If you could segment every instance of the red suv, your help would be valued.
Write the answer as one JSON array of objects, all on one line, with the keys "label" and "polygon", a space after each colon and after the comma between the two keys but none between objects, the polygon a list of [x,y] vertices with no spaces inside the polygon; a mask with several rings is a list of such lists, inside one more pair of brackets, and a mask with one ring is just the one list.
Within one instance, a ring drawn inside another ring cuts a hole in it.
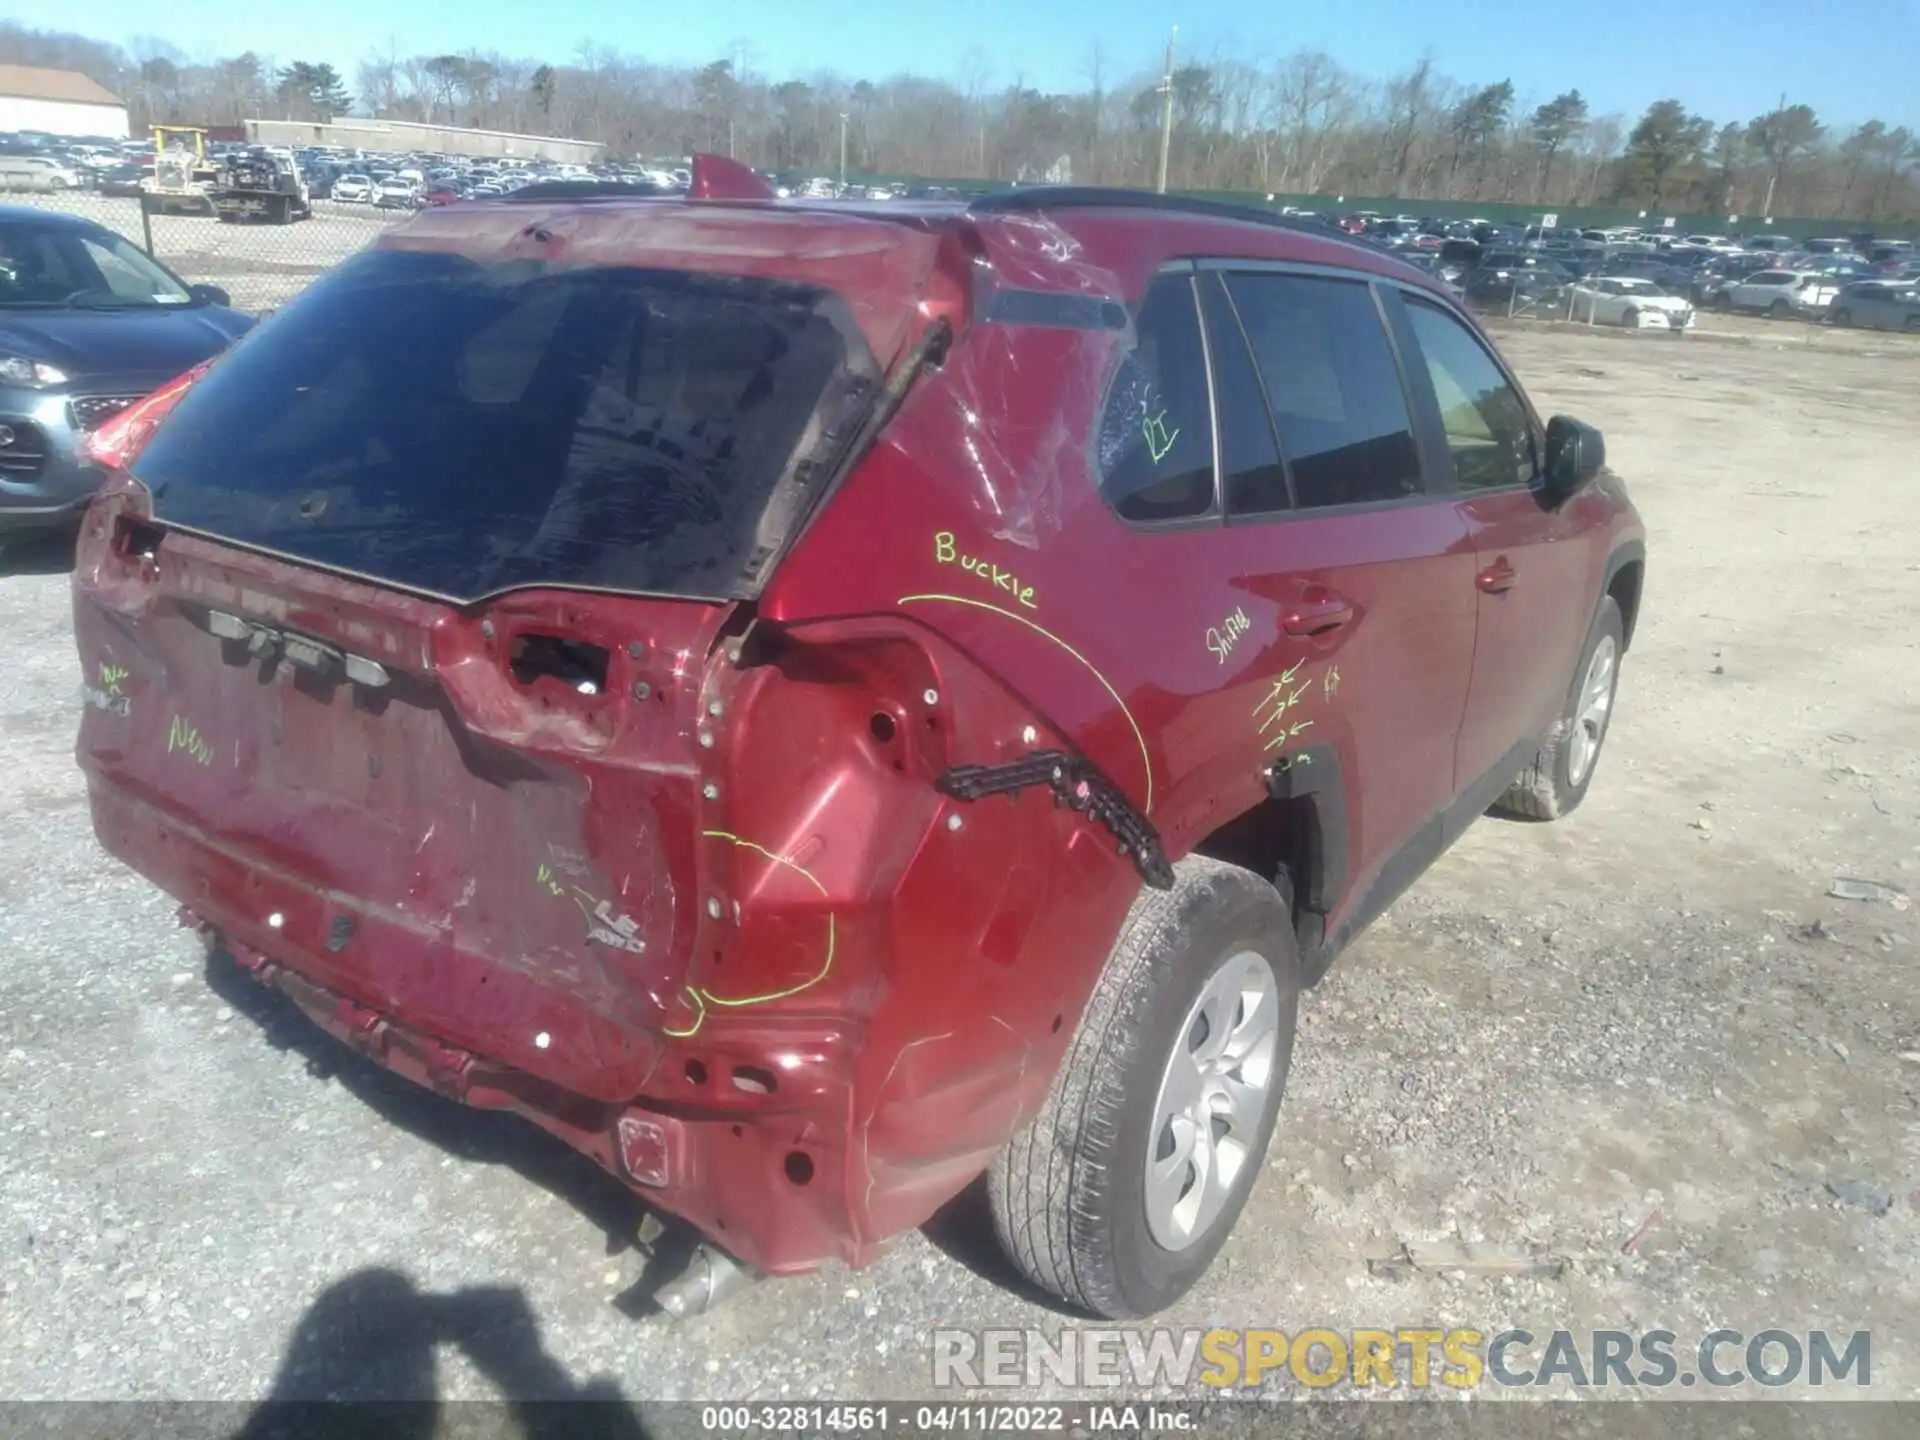
[{"label": "red suv", "polygon": [[101,843],[180,900],[189,918],[343,1041],[454,1100],[522,1113],[705,1234],[692,1271],[661,1298],[683,1312],[735,1275],[868,1262],[984,1172],[1010,1255],[1041,1286],[1110,1317],[1163,1308],[1207,1269],[1259,1173],[1289,1068],[1299,991],[1488,806],[1549,820],[1577,806],[1592,778],[1641,593],[1643,531],[1591,428],[1538,416],[1476,323],[1427,277],[1376,251],[1263,214],[1111,191],[1039,190],[971,204],[775,202],[750,174],[704,159],[690,198],[494,201],[425,212],[323,278],[222,359],[103,428],[93,450],[112,473],[81,540],[75,617],[88,701],[78,745]]}]

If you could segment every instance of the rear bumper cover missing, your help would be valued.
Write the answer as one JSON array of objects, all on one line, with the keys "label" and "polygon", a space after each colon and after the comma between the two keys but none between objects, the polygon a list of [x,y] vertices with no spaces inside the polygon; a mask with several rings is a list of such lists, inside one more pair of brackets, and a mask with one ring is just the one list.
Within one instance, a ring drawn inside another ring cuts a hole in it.
[{"label": "rear bumper cover missing", "polygon": [[[418,962],[423,938],[392,917],[361,914],[350,954],[329,953],[330,913],[339,902],[251,857],[242,857],[117,786],[95,784],[92,797],[97,835],[108,850],[185,903],[180,917],[226,950],[249,977],[280,991],[325,1032],[394,1074],[468,1107],[516,1113],[585,1155],[663,1212],[678,1216],[757,1271],[776,1274],[802,1273],[832,1259],[864,1265],[884,1250],[884,1242],[861,1235],[846,1186],[849,1096],[860,1034],[831,1020],[764,1019],[707,1027],[694,1065],[660,1039],[617,1097],[591,1094],[447,1037],[452,1025],[421,1024],[378,1000],[355,965],[379,953],[380,988]],[[497,1003],[516,982],[540,994],[512,1002],[588,1052],[598,1049],[583,1002],[472,957],[450,953],[445,936],[436,936],[431,964],[465,966]],[[568,1057],[540,1046],[543,1029],[529,1042],[564,1075]],[[586,1083],[607,1088],[608,1070],[601,1065]]]}]

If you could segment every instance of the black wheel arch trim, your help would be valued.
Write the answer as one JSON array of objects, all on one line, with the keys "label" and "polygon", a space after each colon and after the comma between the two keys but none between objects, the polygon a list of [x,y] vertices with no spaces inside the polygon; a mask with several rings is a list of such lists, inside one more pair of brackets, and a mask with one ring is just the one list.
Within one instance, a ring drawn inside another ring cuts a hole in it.
[{"label": "black wheel arch trim", "polygon": [[1631,565],[1639,565],[1639,575],[1631,608],[1622,605],[1623,632],[1622,645],[1623,650],[1631,647],[1644,590],[1646,546],[1641,540],[1628,540],[1620,543],[1609,554],[1604,571],[1600,592],[1595,602],[1596,611],[1601,601],[1613,593],[1614,584],[1621,572]]}]

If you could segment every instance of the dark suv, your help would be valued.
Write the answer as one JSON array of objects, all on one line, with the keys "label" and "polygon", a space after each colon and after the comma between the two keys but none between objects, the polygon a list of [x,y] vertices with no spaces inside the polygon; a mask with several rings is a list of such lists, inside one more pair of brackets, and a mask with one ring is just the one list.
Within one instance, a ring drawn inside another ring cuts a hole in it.
[{"label": "dark suv", "polygon": [[88,690],[79,746],[102,844],[178,898],[207,935],[345,1042],[447,1097],[524,1114],[705,1234],[692,1271],[660,1292],[670,1310],[694,1309],[735,1275],[869,1261],[982,1174],[1013,1260],[1040,1285],[1106,1316],[1157,1311],[1201,1276],[1246,1201],[1280,1110],[1301,990],[1488,806],[1543,820],[1570,812],[1591,784],[1641,593],[1642,530],[1590,427],[1542,420],[1477,324],[1430,278],[1373,249],[1248,212],[1097,190],[1032,191],[966,204],[775,202],[751,173],[702,157],[689,198],[499,200],[426,211],[319,281],[230,356],[115,420],[93,444],[114,475],[82,535],[75,619]]},{"label": "dark suv", "polygon": [[17,206],[0,206],[0,543],[49,532],[72,531],[101,476],[79,457],[85,434],[171,377],[227,347],[254,325],[253,319],[228,308],[228,295],[214,286],[190,286],[117,233],[79,217]]}]

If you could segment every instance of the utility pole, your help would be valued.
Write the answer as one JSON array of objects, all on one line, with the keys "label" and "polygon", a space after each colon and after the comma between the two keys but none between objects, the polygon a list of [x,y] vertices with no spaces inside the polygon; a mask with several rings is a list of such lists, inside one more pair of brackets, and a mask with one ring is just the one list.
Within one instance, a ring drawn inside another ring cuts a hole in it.
[{"label": "utility pole", "polygon": [[1161,86],[1163,97],[1163,110],[1157,186],[1158,192],[1164,194],[1167,189],[1174,100],[1173,77],[1174,42],[1177,36],[1177,25],[1170,33],[1166,51],[1165,69]]},{"label": "utility pole", "polygon": [[843,192],[846,185],[847,159],[847,131],[849,116],[846,112],[839,113],[840,128],[839,183]]},{"label": "utility pole", "polygon": [[[1771,155],[1769,155],[1769,178],[1763,208],[1763,218],[1770,221],[1772,204],[1777,178],[1777,167],[1774,163]],[[1776,112],[1776,116],[1786,109],[1786,93],[1782,92]]]}]

